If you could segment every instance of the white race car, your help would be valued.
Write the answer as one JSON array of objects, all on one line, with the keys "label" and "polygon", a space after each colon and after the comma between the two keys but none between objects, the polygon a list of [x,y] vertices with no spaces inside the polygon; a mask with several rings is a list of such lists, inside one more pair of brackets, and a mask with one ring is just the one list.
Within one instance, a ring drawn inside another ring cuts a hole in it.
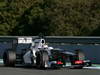
[{"label": "white race car", "polygon": [[[53,47],[49,47],[45,42],[45,39],[41,38],[37,39],[36,38],[33,42],[32,39],[29,41],[30,43],[30,46],[26,49],[21,50],[19,54],[17,51],[18,50],[14,50],[10,49],[5,51],[3,55],[3,59],[5,67],[6,66],[15,66],[17,64],[25,65],[26,67],[26,65],[29,66],[36,66],[38,68],[56,68],[65,67],[67,62],[70,62],[71,63],[71,67],[76,68],[83,68],[81,67],[88,65],[86,66],[90,66],[91,64],[91,62],[89,61],[84,60],[80,60],[79,57],[83,57],[80,55],[80,56],[78,55],[82,53],[74,53],[68,52],[64,50],[58,49],[54,49]],[[27,41],[23,40],[25,41],[22,40],[24,39],[20,39],[19,43],[24,42],[24,43],[26,42],[29,42]]]}]

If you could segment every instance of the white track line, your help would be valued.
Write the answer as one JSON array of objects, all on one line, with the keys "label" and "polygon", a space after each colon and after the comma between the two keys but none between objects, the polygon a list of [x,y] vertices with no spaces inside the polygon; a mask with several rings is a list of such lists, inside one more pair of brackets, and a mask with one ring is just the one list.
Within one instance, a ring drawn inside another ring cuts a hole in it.
[{"label": "white track line", "polygon": [[90,69],[99,69],[100,71],[100,67],[94,67],[96,66],[92,67],[85,67],[83,68]]}]

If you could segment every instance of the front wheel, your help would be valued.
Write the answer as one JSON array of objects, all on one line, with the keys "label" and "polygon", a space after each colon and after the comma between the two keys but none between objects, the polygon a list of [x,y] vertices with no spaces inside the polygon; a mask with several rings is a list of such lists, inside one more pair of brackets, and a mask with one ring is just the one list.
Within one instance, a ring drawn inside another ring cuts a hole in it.
[{"label": "front wheel", "polygon": [[36,62],[36,66],[39,68],[47,68],[48,67],[48,63],[49,59],[47,51],[40,51],[37,53]]}]

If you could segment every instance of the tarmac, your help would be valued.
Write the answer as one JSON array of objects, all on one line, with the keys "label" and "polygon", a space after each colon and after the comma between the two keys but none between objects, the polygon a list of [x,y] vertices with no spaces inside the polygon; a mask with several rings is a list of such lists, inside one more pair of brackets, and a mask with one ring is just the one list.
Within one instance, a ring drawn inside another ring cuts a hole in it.
[{"label": "tarmac", "polygon": [[86,69],[88,68],[80,69],[70,69],[66,68],[56,69],[44,69],[46,70],[33,68],[17,67],[5,67],[2,65],[0,65],[0,75],[100,75],[100,70],[98,69]]},{"label": "tarmac", "polygon": [[18,66],[14,67],[6,67],[2,64],[2,60],[0,66],[0,75],[100,75],[100,65],[94,65],[90,67],[85,67],[82,69],[71,69],[67,68],[55,69],[48,69],[42,70],[44,69],[38,69],[31,67],[23,67],[19,66],[18,68]]}]

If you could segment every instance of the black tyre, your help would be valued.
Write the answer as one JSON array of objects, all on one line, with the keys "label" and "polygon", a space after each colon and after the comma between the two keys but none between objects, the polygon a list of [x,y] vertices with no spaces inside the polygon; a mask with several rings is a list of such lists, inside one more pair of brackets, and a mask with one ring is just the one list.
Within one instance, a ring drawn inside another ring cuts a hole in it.
[{"label": "black tyre", "polygon": [[90,61],[87,66],[92,66],[92,63]]},{"label": "black tyre", "polygon": [[15,66],[16,60],[16,55],[15,51],[9,50],[5,52],[4,51],[3,57],[3,61],[5,66],[11,66],[11,67]]},{"label": "black tyre", "polygon": [[78,60],[85,60],[85,55],[83,51],[79,49],[74,51],[76,52],[75,53]]},{"label": "black tyre", "polygon": [[36,66],[39,68],[45,69],[47,67],[49,59],[47,51],[40,51],[35,55],[37,55],[36,60]]},{"label": "black tyre", "polygon": [[90,60],[85,60],[84,62],[84,66],[88,66],[86,67],[91,66],[92,66],[92,64]]}]

